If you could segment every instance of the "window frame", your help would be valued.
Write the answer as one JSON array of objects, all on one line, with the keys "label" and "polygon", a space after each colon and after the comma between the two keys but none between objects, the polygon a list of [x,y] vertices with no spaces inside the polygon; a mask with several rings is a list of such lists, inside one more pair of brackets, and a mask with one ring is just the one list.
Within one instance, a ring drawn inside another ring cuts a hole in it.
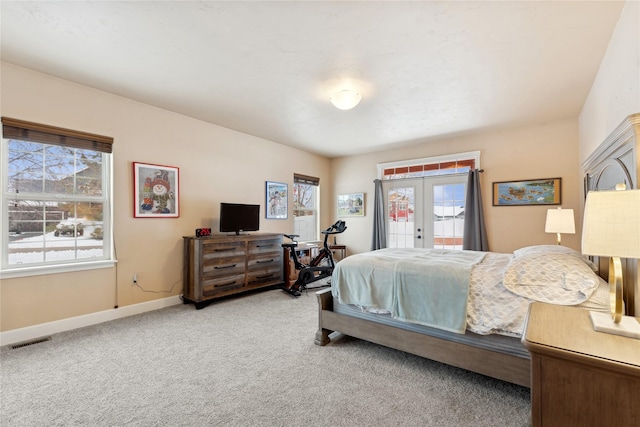
[{"label": "window frame", "polygon": [[[113,240],[113,180],[112,148],[113,138],[67,129],[9,118],[2,116],[2,126],[3,132],[0,148],[2,159],[0,163],[0,210],[2,217],[0,224],[0,278],[2,279],[113,267],[116,261]],[[103,254],[100,258],[79,258],[57,261],[48,261],[20,266],[9,264],[9,206],[17,198],[24,200],[43,201],[54,199],[71,202],[99,202],[103,204],[102,214],[103,218],[103,236],[102,240]],[[95,196],[87,197],[75,195],[60,195],[55,193],[37,192],[23,193],[24,197],[16,197],[16,193],[8,191],[9,177],[9,140],[21,140],[44,145],[58,145],[63,147],[90,150],[102,153],[102,196],[97,200]]]},{"label": "window frame", "polygon": [[[293,187],[292,189],[295,195],[296,188],[295,187],[300,184],[303,185],[308,185],[314,187],[314,196],[313,194],[314,204],[315,221],[314,228],[314,238],[310,240],[301,239],[300,242],[320,242],[320,197],[319,178],[309,176],[296,173],[294,173]],[[295,223],[297,216],[294,214],[301,209],[296,209],[295,199],[293,205],[294,226],[295,234],[298,234],[295,228]]]}]

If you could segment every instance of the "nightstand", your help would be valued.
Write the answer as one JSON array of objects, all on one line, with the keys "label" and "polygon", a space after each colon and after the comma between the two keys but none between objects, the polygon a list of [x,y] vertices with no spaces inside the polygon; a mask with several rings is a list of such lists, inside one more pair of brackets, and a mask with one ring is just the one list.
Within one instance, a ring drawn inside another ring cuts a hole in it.
[{"label": "nightstand", "polygon": [[336,262],[341,260],[345,258],[346,256],[346,245],[330,245],[329,247],[333,254]]},{"label": "nightstand", "polygon": [[640,419],[640,340],[594,331],[587,310],[535,302],[529,306],[522,342],[531,354],[531,380],[532,426],[636,426]]}]

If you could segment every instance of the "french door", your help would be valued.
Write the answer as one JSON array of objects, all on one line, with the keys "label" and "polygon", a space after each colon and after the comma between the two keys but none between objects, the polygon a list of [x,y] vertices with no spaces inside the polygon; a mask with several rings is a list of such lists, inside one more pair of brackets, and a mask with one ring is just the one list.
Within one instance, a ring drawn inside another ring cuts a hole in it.
[{"label": "french door", "polygon": [[383,181],[383,189],[385,196],[385,215],[387,219],[387,247],[392,248],[429,248],[462,249],[467,173],[453,175],[393,180]]}]

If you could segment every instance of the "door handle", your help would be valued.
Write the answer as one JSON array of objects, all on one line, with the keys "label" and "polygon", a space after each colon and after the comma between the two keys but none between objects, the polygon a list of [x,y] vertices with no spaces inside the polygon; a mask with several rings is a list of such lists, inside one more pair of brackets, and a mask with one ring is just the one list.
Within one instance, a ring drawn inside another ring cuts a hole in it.
[{"label": "door handle", "polygon": [[418,234],[417,239],[421,239],[421,235],[419,235]]}]

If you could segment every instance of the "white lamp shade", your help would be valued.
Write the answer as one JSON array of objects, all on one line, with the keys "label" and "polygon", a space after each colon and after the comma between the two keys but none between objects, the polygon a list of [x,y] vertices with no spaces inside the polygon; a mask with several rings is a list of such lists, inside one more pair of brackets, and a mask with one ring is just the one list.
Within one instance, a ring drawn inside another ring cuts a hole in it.
[{"label": "white lamp shade", "polygon": [[575,234],[575,230],[574,213],[573,209],[549,209],[547,212],[545,227],[545,233],[554,233]]},{"label": "white lamp shade", "polygon": [[608,191],[588,192],[586,201],[583,224],[582,245],[582,252],[587,255],[604,256],[611,256],[623,258],[640,258],[640,190],[626,190],[624,191]]},{"label": "white lamp shade", "polygon": [[362,98],[361,94],[355,91],[349,90],[341,90],[334,94],[330,99],[331,103],[337,108],[343,110],[348,110],[354,108],[360,102]]}]

